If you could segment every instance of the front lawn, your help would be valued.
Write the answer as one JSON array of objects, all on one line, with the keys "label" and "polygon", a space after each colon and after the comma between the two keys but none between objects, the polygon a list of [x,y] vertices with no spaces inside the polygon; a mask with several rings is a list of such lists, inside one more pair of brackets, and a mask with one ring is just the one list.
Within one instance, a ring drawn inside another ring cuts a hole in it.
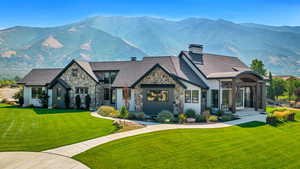
[{"label": "front lawn", "polygon": [[[182,129],[161,131],[125,138],[101,145],[76,156],[74,158],[84,163],[93,169],[186,169],[229,169],[233,168],[236,169],[289,168],[300,168],[300,122],[294,122],[285,123],[275,127],[258,122],[252,122],[243,125],[217,129]],[[300,120],[300,111],[297,111],[296,118]]]},{"label": "front lawn", "polygon": [[102,136],[107,135],[115,131],[117,129],[112,125],[112,121],[109,120],[92,117],[89,112],[76,110],[55,110],[32,108],[20,108],[12,106],[0,104],[0,151],[40,151],[78,142]]}]

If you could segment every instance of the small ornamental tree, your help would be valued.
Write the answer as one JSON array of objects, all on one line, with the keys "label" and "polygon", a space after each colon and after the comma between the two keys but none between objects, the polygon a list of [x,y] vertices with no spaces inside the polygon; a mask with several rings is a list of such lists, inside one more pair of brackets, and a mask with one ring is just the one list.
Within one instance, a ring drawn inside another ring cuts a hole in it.
[{"label": "small ornamental tree", "polygon": [[81,103],[81,99],[79,95],[76,95],[75,100],[76,108],[79,109],[80,109]]},{"label": "small ornamental tree", "polygon": [[47,91],[42,91],[42,93],[43,94],[39,95],[39,98],[43,108],[47,108],[48,104],[48,99],[49,97],[47,93],[45,92]]},{"label": "small ornamental tree", "polygon": [[85,101],[86,109],[89,110],[90,108],[91,98],[88,93],[85,97]]},{"label": "small ornamental tree", "polygon": [[21,96],[19,98],[19,105],[22,107],[24,103],[24,98],[25,97]]},{"label": "small ornamental tree", "polygon": [[64,97],[65,107],[68,108],[70,107],[70,101],[69,92],[66,92],[65,96]]},{"label": "small ornamental tree", "polygon": [[285,81],[282,79],[278,78],[274,78],[273,81],[273,92],[275,93],[273,93],[277,100],[278,100],[278,96],[280,96],[284,94],[285,90]]},{"label": "small ornamental tree", "polygon": [[130,94],[130,90],[126,85],[123,89],[123,97],[126,108],[127,110],[129,108],[129,104]]}]

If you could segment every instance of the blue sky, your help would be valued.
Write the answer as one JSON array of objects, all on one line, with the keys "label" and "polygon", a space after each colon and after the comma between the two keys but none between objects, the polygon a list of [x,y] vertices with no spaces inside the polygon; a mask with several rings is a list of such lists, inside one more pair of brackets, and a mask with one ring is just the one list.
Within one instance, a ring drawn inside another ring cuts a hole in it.
[{"label": "blue sky", "polygon": [[197,17],[215,19],[223,19],[235,22],[249,22],[272,25],[295,25],[300,26],[300,0],[243,0],[222,0],[148,0],[109,0],[105,1],[101,0],[19,0],[2,0],[0,7],[0,29],[17,25],[30,26],[55,26],[69,23],[83,19],[87,17],[98,15],[111,15],[134,16],[154,16],[177,20],[188,17]]}]

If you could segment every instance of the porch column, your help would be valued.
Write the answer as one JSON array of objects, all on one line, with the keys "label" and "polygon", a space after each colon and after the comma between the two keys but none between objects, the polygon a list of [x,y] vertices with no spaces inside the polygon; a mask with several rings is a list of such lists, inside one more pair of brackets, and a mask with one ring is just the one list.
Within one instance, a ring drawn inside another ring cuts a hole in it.
[{"label": "porch column", "polygon": [[258,105],[259,103],[258,96],[259,92],[258,94],[259,90],[258,89],[259,85],[257,81],[256,83],[254,92],[255,94],[255,98],[254,96],[255,100],[255,111],[258,111]]},{"label": "porch column", "polygon": [[236,82],[234,78],[232,81],[232,107],[231,110],[232,108],[232,113],[236,113]]},{"label": "porch column", "polygon": [[261,98],[262,102],[262,106],[263,112],[266,112],[266,85],[264,81],[262,84],[262,97]]}]

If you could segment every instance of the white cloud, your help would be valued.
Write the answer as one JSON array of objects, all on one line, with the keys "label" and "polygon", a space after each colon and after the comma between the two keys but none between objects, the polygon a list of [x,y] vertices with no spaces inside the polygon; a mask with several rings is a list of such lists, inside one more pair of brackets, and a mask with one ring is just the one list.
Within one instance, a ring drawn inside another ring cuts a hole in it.
[{"label": "white cloud", "polygon": [[274,65],[279,65],[281,60],[279,57],[275,56],[270,56],[268,57],[269,59],[269,63],[273,64]]}]

